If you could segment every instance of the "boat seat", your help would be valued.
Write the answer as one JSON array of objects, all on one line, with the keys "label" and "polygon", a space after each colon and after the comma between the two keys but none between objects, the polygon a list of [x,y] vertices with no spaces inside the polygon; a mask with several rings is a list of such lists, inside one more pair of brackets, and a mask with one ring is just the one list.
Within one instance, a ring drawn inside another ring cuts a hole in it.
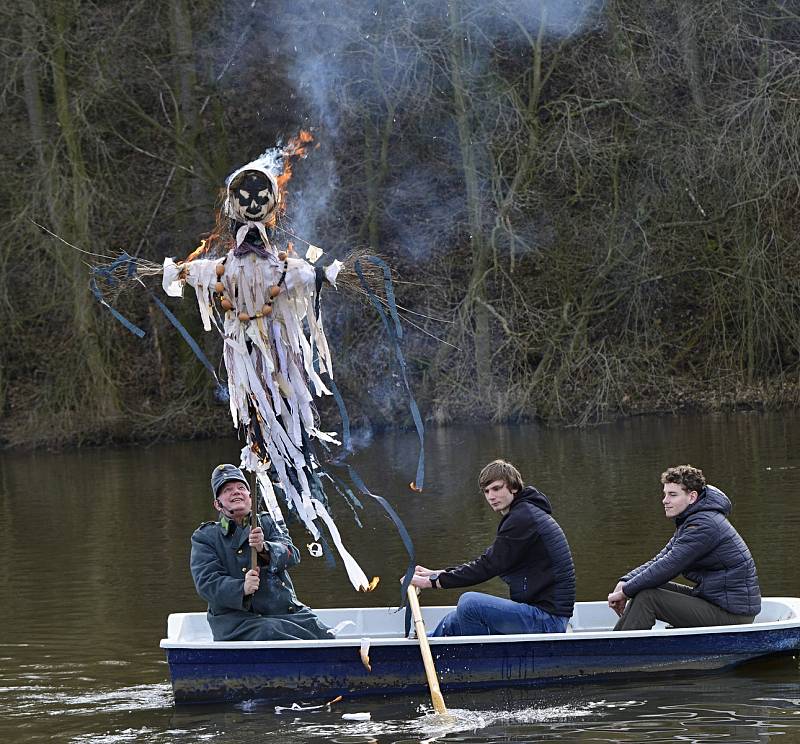
[{"label": "boat seat", "polygon": [[205,613],[182,613],[168,616],[168,635],[183,642],[193,642],[204,643],[213,641],[212,634]]},{"label": "boat seat", "polygon": [[792,609],[782,602],[768,599],[762,601],[761,611],[754,620],[754,623],[759,623],[779,621],[792,619],[796,616]]}]

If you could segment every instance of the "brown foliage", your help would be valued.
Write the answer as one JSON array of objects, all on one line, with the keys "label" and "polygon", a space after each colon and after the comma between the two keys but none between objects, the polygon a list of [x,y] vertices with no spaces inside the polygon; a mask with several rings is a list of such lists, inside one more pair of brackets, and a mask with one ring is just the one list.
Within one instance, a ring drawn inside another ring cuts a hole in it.
[{"label": "brown foliage", "polygon": [[[189,3],[100,5],[58,0],[50,3],[12,3],[4,12],[2,101],[9,124],[0,135],[2,202],[8,205],[0,251],[0,401],[5,441],[46,443],[225,431],[227,410],[214,406],[206,374],[141,292],[121,294],[118,308],[149,333],[143,341],[132,338],[89,295],[86,263],[98,263],[124,249],[157,265],[165,255],[185,256],[213,226],[213,204],[224,175],[302,125],[313,125],[322,148],[300,166],[288,214],[306,238],[341,258],[357,249],[381,253],[396,271],[398,301],[407,320],[406,350],[423,408],[437,422],[468,418],[588,424],[643,411],[796,404],[800,358],[798,196],[800,101],[800,18],[785,3],[612,0],[569,30],[513,15],[521,6],[465,2],[369,3],[346,0],[304,10],[295,4]],[[405,419],[406,410],[388,342],[374,316],[342,296],[327,304],[326,325],[335,349],[338,380],[357,417],[381,424]],[[30,220],[42,223],[94,256],[83,255],[41,233]],[[197,339],[202,336],[191,301],[175,310]],[[211,358],[218,358],[218,338],[201,339]]]}]

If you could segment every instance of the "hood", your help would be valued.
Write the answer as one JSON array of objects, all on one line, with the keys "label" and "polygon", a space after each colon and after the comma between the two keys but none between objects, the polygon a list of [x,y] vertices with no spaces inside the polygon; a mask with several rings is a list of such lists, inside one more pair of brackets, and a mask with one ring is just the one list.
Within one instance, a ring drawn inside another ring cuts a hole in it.
[{"label": "hood", "polygon": [[676,518],[676,523],[680,524],[688,517],[693,514],[703,511],[716,511],[721,513],[726,516],[732,511],[732,503],[725,493],[719,489],[711,485],[707,485],[701,493],[697,501],[689,506],[685,511]]},{"label": "hood", "polygon": [[231,197],[230,190],[231,183],[241,174],[248,171],[253,171],[258,172],[267,177],[271,184],[276,200],[276,204],[279,204],[281,197],[278,185],[277,176],[281,169],[277,154],[272,150],[268,150],[258,158],[234,170],[225,180],[226,192],[226,197],[224,203],[225,212],[230,218],[238,219],[230,204]]},{"label": "hood", "polygon": [[225,179],[225,214],[234,219],[238,219],[231,205],[231,185],[237,176],[248,171],[252,171],[263,174],[269,179],[275,199],[276,204],[280,204],[281,198],[281,193],[278,187],[278,177],[275,172],[276,166],[274,157],[265,153],[264,155],[238,168]]},{"label": "hood", "polygon": [[[223,205],[223,210],[226,215],[236,222],[241,223],[241,218],[237,215],[232,203],[231,184],[241,174],[248,171],[253,171],[263,174],[270,182],[275,198],[275,207],[273,213],[279,212],[282,198],[277,177],[282,170],[282,166],[279,159],[283,153],[275,147],[264,153],[256,159],[234,170],[225,180],[226,193]],[[240,246],[245,239],[249,231],[254,228],[260,235],[265,247],[270,248],[271,246],[264,222],[258,222],[246,221],[236,230],[235,237],[236,247]]]},{"label": "hood", "polygon": [[550,514],[552,513],[552,507],[547,497],[533,486],[524,486],[522,490],[517,494],[512,504],[512,508],[517,504],[524,502],[530,503]]}]

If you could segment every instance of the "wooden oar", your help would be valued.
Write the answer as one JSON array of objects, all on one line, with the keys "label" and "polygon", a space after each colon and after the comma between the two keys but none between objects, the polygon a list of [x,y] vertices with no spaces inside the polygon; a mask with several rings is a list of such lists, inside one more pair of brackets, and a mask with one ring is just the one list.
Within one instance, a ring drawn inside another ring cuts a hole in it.
[{"label": "wooden oar", "polygon": [[440,690],[438,678],[430,649],[417,595],[418,591],[416,587],[409,585],[407,591],[408,598],[410,606],[424,666],[433,706],[438,714],[447,715],[447,709]]}]

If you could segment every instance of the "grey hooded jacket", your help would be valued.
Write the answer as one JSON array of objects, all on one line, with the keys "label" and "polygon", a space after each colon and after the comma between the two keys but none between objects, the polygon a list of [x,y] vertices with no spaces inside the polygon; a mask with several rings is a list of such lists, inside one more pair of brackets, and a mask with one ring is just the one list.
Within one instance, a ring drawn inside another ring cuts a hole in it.
[{"label": "grey hooded jacket", "polygon": [[755,615],[760,612],[761,598],[755,564],[747,545],[727,518],[732,506],[727,496],[716,487],[708,485],[697,500],[675,519],[676,531],[665,547],[652,559],[627,573],[621,580],[625,582],[624,593],[630,598],[645,589],[658,587],[681,574],[695,584],[692,594],[708,601],[731,613],[739,615]]}]

